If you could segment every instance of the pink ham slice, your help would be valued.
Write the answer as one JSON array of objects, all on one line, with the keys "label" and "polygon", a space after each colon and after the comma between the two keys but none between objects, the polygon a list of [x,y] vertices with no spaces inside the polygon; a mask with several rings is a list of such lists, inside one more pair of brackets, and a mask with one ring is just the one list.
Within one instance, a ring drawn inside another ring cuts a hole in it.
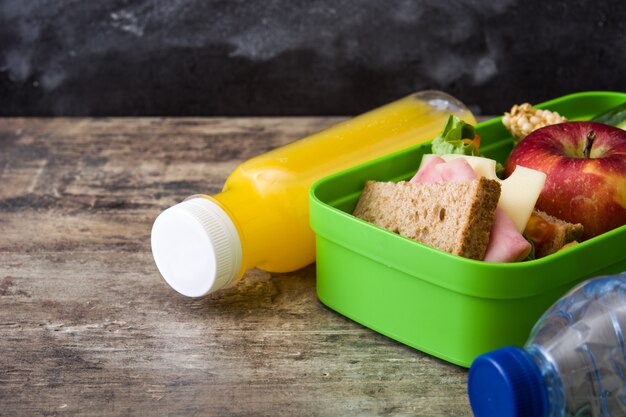
[{"label": "pink ham slice", "polygon": [[410,181],[410,182],[415,183],[425,183],[444,182],[439,174],[435,169],[439,165],[445,164],[445,161],[441,158],[437,156],[432,156],[418,171]]},{"label": "pink ham slice", "polygon": [[489,262],[515,262],[520,261],[527,257],[531,249],[531,245],[518,231],[513,222],[503,209],[498,206],[496,209],[494,220],[484,261]]},{"label": "pink ham slice", "polygon": [[[492,228],[490,234],[490,239],[484,260],[488,262],[511,262],[520,261],[527,257],[531,249],[531,245],[517,230],[513,222],[503,209],[497,206]],[[446,162],[441,157],[433,156],[420,169],[410,181],[416,183],[454,182],[469,181],[479,178],[466,160],[459,158]]]},{"label": "pink ham slice", "polygon": [[479,178],[478,176],[466,160],[460,158],[447,162],[436,156],[432,156],[426,163],[415,175],[410,181],[414,183],[458,182],[469,181]]}]

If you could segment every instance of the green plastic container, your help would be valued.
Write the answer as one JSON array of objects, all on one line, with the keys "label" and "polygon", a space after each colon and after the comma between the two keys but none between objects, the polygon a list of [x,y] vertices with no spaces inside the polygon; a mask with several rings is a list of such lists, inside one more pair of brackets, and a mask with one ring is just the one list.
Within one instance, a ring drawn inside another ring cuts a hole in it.
[{"label": "green plastic container", "polygon": [[[468,367],[477,355],[507,345],[523,345],[533,325],[548,307],[575,284],[589,277],[626,271],[626,225],[585,242],[568,250],[534,261],[505,264],[488,263],[458,257],[413,241],[363,221],[351,215],[366,180],[389,181],[408,180],[416,171],[423,154],[430,153],[430,143],[425,143],[371,161],[318,180],[310,189],[310,223],[316,235],[317,261],[317,294],[323,304],[357,322],[400,342],[455,364]],[[537,107],[555,110],[572,120],[585,120],[626,101],[626,93],[586,92],[566,96],[543,103]],[[481,141],[481,151],[488,157],[504,162],[512,148],[510,136],[501,123],[501,117],[477,125]]]}]

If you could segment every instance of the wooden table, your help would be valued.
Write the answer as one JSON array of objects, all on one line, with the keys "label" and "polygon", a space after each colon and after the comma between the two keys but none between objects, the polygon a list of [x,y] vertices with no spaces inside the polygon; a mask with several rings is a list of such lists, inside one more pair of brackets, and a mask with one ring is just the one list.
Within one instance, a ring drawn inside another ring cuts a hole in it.
[{"label": "wooden table", "polygon": [[0,119],[0,415],[119,415],[320,416],[471,416],[466,393],[467,371],[392,341],[329,310],[316,299],[314,265],[290,274],[272,274],[257,270],[249,271],[238,286],[200,299],[185,298],[168,287],[158,273],[151,256],[149,240],[151,224],[161,210],[196,192],[217,193],[231,170],[243,160],[338,122],[340,118],[195,118],[173,119],[145,118],[88,119]]}]

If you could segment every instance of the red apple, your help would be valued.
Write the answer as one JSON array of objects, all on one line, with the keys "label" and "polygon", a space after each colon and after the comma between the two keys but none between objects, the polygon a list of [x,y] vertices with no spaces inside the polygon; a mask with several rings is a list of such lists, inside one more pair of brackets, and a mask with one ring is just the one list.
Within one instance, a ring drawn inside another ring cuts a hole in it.
[{"label": "red apple", "polygon": [[608,125],[591,122],[568,122],[540,128],[528,135],[514,148],[505,165],[505,175],[509,176],[518,165],[544,172],[547,176],[545,185],[536,204],[537,208],[554,216],[573,223],[581,223],[584,227],[584,238],[587,239],[626,224],[626,131]]}]

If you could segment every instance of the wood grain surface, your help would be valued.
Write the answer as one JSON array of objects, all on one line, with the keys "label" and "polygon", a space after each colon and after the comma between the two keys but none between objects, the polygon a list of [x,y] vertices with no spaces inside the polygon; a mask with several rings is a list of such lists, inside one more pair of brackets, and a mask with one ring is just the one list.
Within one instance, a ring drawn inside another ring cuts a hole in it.
[{"label": "wood grain surface", "polygon": [[324,307],[315,296],[315,265],[290,274],[272,274],[257,270],[249,271],[238,286],[200,299],[188,299],[172,291],[159,275],[151,256],[149,242],[151,224],[160,211],[194,193],[218,193],[227,175],[239,162],[335,123],[341,118],[230,118],[0,119],[0,416],[146,415],[199,416],[471,416],[466,393],[467,371],[400,344],[359,325]]}]

